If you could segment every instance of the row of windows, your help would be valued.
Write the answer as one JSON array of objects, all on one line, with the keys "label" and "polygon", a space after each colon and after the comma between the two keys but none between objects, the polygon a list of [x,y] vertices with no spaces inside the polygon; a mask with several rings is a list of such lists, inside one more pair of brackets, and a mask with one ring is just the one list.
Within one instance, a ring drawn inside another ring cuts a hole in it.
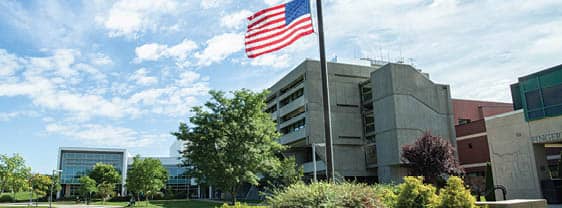
[{"label": "row of windows", "polygon": [[305,89],[301,88],[290,95],[284,99],[280,102],[280,107],[286,106],[287,105],[293,101],[303,96],[304,94],[304,90]]},{"label": "row of windows", "polygon": [[305,128],[305,120],[303,117],[303,119],[296,122],[288,126],[283,128],[280,132],[283,134],[287,134],[301,130]]},{"label": "row of windows", "polygon": [[287,86],[280,90],[281,94],[279,95],[282,95],[287,92],[304,82],[304,75],[301,76]]},{"label": "row of windows", "polygon": [[519,83],[515,84],[511,86],[512,96],[515,110],[524,108],[525,114],[527,120],[534,120],[546,117],[562,115],[562,65],[560,65],[525,77],[519,78]]},{"label": "row of windows", "polygon": [[282,117],[281,118],[281,122],[285,122],[301,115],[305,113],[305,107],[303,106],[287,114]]}]

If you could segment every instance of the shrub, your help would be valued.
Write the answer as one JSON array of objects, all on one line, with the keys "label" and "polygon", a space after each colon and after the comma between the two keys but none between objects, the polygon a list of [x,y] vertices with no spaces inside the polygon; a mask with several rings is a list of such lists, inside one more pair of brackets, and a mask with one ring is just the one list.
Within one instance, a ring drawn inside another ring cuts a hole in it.
[{"label": "shrub", "polygon": [[382,194],[377,192],[377,189],[364,184],[347,183],[337,184],[320,182],[307,185],[300,183],[294,184],[282,190],[273,191],[273,195],[267,197],[267,202],[273,207],[285,208],[302,207],[377,207],[384,207],[384,205],[380,198]]},{"label": "shrub", "polygon": [[463,179],[455,176],[451,176],[447,181],[446,187],[440,190],[440,208],[472,208],[476,207],[475,204],[475,198],[471,194],[469,190],[464,187]]},{"label": "shrub", "polygon": [[390,208],[395,207],[397,206],[397,202],[399,191],[398,186],[394,185],[384,184],[378,184],[374,185],[375,192],[377,193],[378,198],[380,198],[382,202],[385,206]]},{"label": "shrub", "polygon": [[399,194],[397,198],[396,207],[399,208],[431,208],[436,207],[439,203],[439,197],[435,194],[436,188],[430,185],[423,184],[423,177],[406,176],[403,183],[399,185]]},{"label": "shrub", "polygon": [[0,195],[0,202],[14,202],[15,200],[12,195],[5,194],[7,195]]},{"label": "shrub", "polygon": [[236,202],[236,204],[234,205],[230,205],[226,204],[226,203],[221,206],[221,208],[267,208],[264,206],[253,206],[245,204],[241,204],[240,202]]}]

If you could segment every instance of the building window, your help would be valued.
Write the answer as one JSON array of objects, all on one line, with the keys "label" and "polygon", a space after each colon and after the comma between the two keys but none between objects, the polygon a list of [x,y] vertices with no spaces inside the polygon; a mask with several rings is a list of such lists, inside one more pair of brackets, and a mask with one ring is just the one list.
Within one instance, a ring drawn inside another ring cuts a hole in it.
[{"label": "building window", "polygon": [[305,128],[305,120],[303,117],[303,119],[296,122],[285,127],[281,129],[281,133],[285,135],[293,132],[299,131]]},{"label": "building window", "polygon": [[287,92],[304,82],[304,75],[301,76],[287,86],[280,90],[281,94],[282,95]]},{"label": "building window", "polygon": [[562,105],[562,84],[559,85],[542,89],[543,97],[544,101],[544,105],[547,107],[551,106]]},{"label": "building window", "polygon": [[287,105],[293,101],[303,96],[304,94],[304,89],[302,88],[296,91],[292,94],[287,97],[280,102],[280,107],[286,106]]},{"label": "building window", "polygon": [[469,119],[458,119],[458,124],[461,125],[470,123],[472,121]]},{"label": "building window", "polygon": [[301,107],[287,114],[282,117],[281,118],[281,122],[285,122],[292,119],[305,113],[305,109],[304,106]]}]

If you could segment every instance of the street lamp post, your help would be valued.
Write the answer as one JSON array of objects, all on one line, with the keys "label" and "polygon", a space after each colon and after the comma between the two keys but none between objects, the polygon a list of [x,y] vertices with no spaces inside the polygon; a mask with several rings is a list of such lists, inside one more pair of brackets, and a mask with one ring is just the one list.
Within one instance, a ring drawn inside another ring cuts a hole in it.
[{"label": "street lamp post", "polygon": [[49,201],[49,208],[52,208],[52,198],[54,186],[55,182],[56,184],[55,177],[55,173],[57,173],[57,174],[63,171],[61,170],[53,170],[52,175],[52,180],[53,180],[51,184],[50,190]]},{"label": "street lamp post", "polygon": [[316,155],[316,146],[325,146],[325,143],[313,143],[312,146],[312,150],[313,166],[313,178],[314,182],[317,182],[317,172]]}]

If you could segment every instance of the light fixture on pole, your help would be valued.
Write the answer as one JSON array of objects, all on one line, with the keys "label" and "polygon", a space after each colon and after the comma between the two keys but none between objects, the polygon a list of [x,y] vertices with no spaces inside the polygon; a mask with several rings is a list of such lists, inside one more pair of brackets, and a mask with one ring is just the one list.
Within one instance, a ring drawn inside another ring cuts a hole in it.
[{"label": "light fixture on pole", "polygon": [[313,165],[313,178],[314,182],[318,182],[317,177],[317,170],[316,153],[316,146],[325,146],[325,143],[313,143],[312,145],[312,149]]},{"label": "light fixture on pole", "polygon": [[55,174],[57,174],[63,172],[62,170],[53,170],[52,175],[52,181],[50,190],[49,201],[49,208],[52,208],[52,198],[54,186],[55,182],[56,184],[55,178]]}]

